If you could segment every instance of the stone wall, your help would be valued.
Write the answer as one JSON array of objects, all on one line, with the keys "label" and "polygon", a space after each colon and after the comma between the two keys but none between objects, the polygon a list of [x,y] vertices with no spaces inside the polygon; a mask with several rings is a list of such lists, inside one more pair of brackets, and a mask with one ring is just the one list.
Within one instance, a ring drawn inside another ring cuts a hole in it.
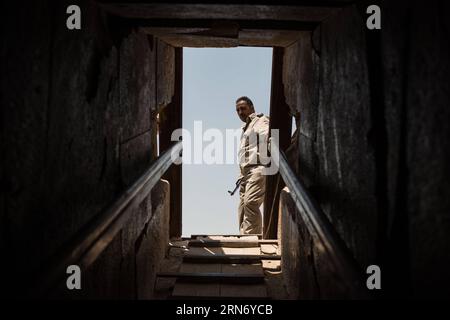
[{"label": "stone wall", "polygon": [[[379,297],[436,295],[443,296],[448,293],[450,278],[444,270],[450,267],[448,225],[450,204],[445,194],[450,188],[447,177],[449,169],[449,93],[448,24],[442,13],[449,9],[447,5],[434,3],[425,5],[403,3],[391,4],[386,1],[381,4],[382,12],[382,31],[366,30],[365,2],[345,8],[325,21],[311,33],[285,49],[283,82],[285,87],[286,100],[296,118],[298,128],[295,148],[298,160],[298,174],[315,197],[364,272],[369,264],[381,265],[383,277],[383,291]],[[345,297],[337,280],[331,278],[327,269],[327,258],[315,247],[302,223],[294,220],[290,223],[299,223],[297,227],[290,226],[287,230],[296,230],[290,240],[283,244],[285,255],[282,260],[294,259],[299,262],[285,261],[288,281],[293,297],[314,298]],[[300,277],[295,272],[312,276]],[[290,266],[297,264],[299,269]]]},{"label": "stone wall", "polygon": [[[26,294],[28,282],[36,276],[36,270],[134,181],[152,161],[154,156],[152,133],[155,125],[154,118],[157,113],[157,94],[164,98],[159,100],[167,104],[174,91],[170,85],[156,85],[156,78],[163,73],[167,84],[173,75],[173,48],[136,30],[119,27],[112,18],[103,14],[93,1],[79,1],[82,12],[82,29],[70,31],[66,27],[66,7],[71,4],[67,0],[28,4],[24,11],[19,3],[9,2],[4,4],[6,12],[15,12],[2,19],[4,43],[9,44],[1,49],[2,78],[1,89],[2,120],[1,145],[1,242],[5,272],[10,275],[8,286],[14,295],[21,296]],[[118,235],[94,266],[95,285],[86,276],[86,290],[82,290],[81,296],[97,297],[146,298],[151,297],[152,275],[168,231],[165,211],[159,207],[152,210],[152,204],[158,206],[152,195],[144,200],[124,229]],[[164,186],[157,196],[163,204],[168,194],[168,187]],[[113,276],[119,283],[110,282]],[[147,282],[143,288],[141,281]],[[151,255],[145,254],[154,249]]]},{"label": "stone wall", "polygon": [[447,86],[450,81],[450,46],[449,37],[450,23],[446,16],[450,9],[450,5],[445,2],[434,1],[424,4],[416,3],[396,4],[384,0],[385,12],[385,28],[381,34],[382,48],[381,54],[382,60],[384,99],[388,143],[387,153],[388,167],[387,175],[389,208],[386,236],[387,246],[392,249],[386,259],[391,262],[394,272],[391,278],[399,284],[395,288],[397,292],[410,291],[417,297],[448,297],[450,293],[450,275],[447,270],[450,266],[450,242],[449,238],[450,222],[450,200],[448,196],[450,188],[450,122],[450,91]]}]

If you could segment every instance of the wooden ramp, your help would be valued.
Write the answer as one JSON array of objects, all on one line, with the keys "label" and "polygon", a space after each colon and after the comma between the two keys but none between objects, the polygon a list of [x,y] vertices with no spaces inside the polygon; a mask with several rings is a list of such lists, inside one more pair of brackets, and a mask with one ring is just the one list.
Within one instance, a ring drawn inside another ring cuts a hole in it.
[{"label": "wooden ramp", "polygon": [[267,260],[279,260],[280,258],[277,254],[277,241],[260,240],[260,236],[222,235],[194,235],[188,242],[182,258],[182,264],[177,272],[159,272],[157,277],[167,277],[176,278],[171,298],[178,299],[269,299],[267,291],[262,261]]}]

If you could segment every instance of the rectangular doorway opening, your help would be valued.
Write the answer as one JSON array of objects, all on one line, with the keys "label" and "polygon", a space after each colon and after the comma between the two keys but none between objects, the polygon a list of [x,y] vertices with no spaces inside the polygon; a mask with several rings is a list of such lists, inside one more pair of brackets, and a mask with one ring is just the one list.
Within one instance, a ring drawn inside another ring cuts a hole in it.
[{"label": "rectangular doorway opening", "polygon": [[235,48],[183,48],[183,90],[183,141],[189,140],[191,153],[185,148],[183,155],[182,184],[182,235],[187,238],[193,234],[239,234],[238,218],[239,190],[232,196],[226,191],[233,190],[239,174],[237,155],[242,122],[236,112],[236,98],[247,95],[253,102],[256,112],[269,116],[272,72],[272,47],[237,47]]}]

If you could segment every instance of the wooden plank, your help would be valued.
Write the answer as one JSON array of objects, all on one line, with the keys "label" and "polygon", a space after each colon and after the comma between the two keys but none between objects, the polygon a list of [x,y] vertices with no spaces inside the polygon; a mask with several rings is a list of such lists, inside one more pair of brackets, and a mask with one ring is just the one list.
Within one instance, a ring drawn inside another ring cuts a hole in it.
[{"label": "wooden plank", "polygon": [[172,299],[206,299],[210,300],[221,299],[238,299],[255,300],[268,299],[266,286],[262,284],[251,285],[245,284],[241,285],[237,284],[230,285],[219,284],[215,285],[199,283],[180,283],[182,282],[176,284],[172,294]]},{"label": "wooden plank", "polygon": [[223,234],[222,235],[218,234],[207,235],[203,234],[193,234],[195,235],[191,235],[191,239],[196,239],[203,238],[215,240],[221,240],[222,238],[229,239],[236,238],[250,240],[256,240],[261,239],[262,235],[263,234],[240,235],[242,234],[231,234],[227,235]]},{"label": "wooden plank", "polygon": [[262,244],[278,244],[278,240],[244,240],[238,239],[222,240],[199,239],[195,240],[190,240],[187,247],[236,247],[245,248],[254,247],[258,247]]},{"label": "wooden plank", "polygon": [[261,253],[259,245],[258,247],[245,248],[223,247],[195,247],[189,248],[189,250],[185,252],[184,256],[198,255],[205,256],[210,256],[233,255],[260,255]]},{"label": "wooden plank", "polygon": [[267,290],[264,284],[264,274],[261,263],[244,265],[240,264],[199,264],[183,263],[182,267],[178,273],[161,273],[160,276],[178,276],[171,298],[178,299],[182,298],[187,299],[197,299],[201,298],[212,299],[223,299],[227,298],[232,299],[238,298],[253,299],[268,299]]},{"label": "wooden plank", "polygon": [[[241,254],[259,254],[257,255],[261,254],[261,252],[260,247],[252,247],[248,248],[241,248]],[[225,246],[224,250],[231,250],[234,248],[226,248]]]},{"label": "wooden plank", "polygon": [[[185,283],[177,279],[172,295],[174,297],[216,297],[220,296],[220,283]],[[196,273],[198,274],[211,272],[212,273],[217,273],[221,271],[221,265],[219,264],[201,265],[203,264],[191,264],[183,263],[180,268],[180,273]]]},{"label": "wooden plank", "polygon": [[193,247],[194,248],[189,248],[188,251],[185,252],[184,256],[194,255],[209,256],[219,255],[223,255],[224,253],[225,252],[221,251],[221,248],[215,248]]},{"label": "wooden plank", "polygon": [[174,47],[186,46],[191,47],[197,47],[213,46],[222,47],[224,46],[231,47],[239,45],[256,46],[273,46],[286,47],[297,41],[301,36],[302,33],[307,33],[310,31],[285,30],[249,29],[236,28],[236,35],[230,34],[233,29],[232,27],[226,29],[217,27],[217,22],[208,27],[183,27],[171,27],[166,26],[144,27],[138,28],[141,32],[153,35]]},{"label": "wooden plank", "polygon": [[148,19],[179,19],[184,20],[188,19],[241,20],[246,20],[250,19],[257,20],[278,20],[289,21],[318,22],[322,21],[332,14],[338,11],[340,7],[351,1],[327,1],[321,4],[315,5],[289,6],[285,5],[281,6],[274,5],[224,4],[173,4],[139,3],[122,3],[116,4],[111,0],[108,1],[101,1],[100,7],[110,14],[127,18]]},{"label": "wooden plank", "polygon": [[241,29],[239,32],[239,45],[254,46],[287,47],[300,39],[303,33],[307,33],[310,31],[286,30],[281,30],[247,29]]},{"label": "wooden plank", "polygon": [[254,264],[221,264],[221,272],[225,274],[231,273],[250,274],[258,274],[262,276],[264,276],[264,272],[261,263],[256,263]]},{"label": "wooden plank", "polygon": [[207,273],[192,273],[170,272],[157,273],[157,277],[170,278],[177,278],[177,282],[182,283],[182,282],[199,283],[213,283],[240,284],[255,284],[264,282],[264,275],[259,273],[254,274],[248,273],[249,274],[233,273],[223,273],[219,272],[217,273],[213,272]]},{"label": "wooden plank", "polygon": [[200,263],[237,263],[246,264],[257,263],[264,259],[277,260],[281,260],[281,256],[277,255],[212,255],[208,256],[202,255],[185,255],[183,258],[183,262]]},{"label": "wooden plank", "polygon": [[[174,87],[174,94],[170,103],[162,110],[160,117],[159,135],[160,143],[160,153],[169,148],[174,143],[171,139],[172,132],[177,129],[182,127],[182,72],[183,68],[182,61],[182,48],[175,48]],[[167,171],[163,178],[169,181],[170,185],[170,237],[181,237],[182,231],[182,165],[172,165]],[[158,59],[165,59],[163,57],[158,56]]]},{"label": "wooden plank", "polygon": [[184,273],[217,273],[221,272],[222,268],[221,264],[202,264],[186,263],[182,263],[180,267],[179,272]]},{"label": "wooden plank", "polygon": [[189,242],[196,243],[207,243],[220,242],[241,243],[245,245],[247,243],[252,243],[254,242],[259,244],[260,243],[264,243],[277,244],[278,242],[276,239],[262,240],[257,237],[239,238],[233,237],[202,237],[204,238],[189,239],[188,238]]},{"label": "wooden plank", "polygon": [[[289,38],[295,42],[294,32],[303,33],[311,32],[318,26],[318,22],[271,20],[226,20],[225,23],[230,24],[237,24],[239,27],[239,35],[229,38],[231,40],[237,40],[238,44],[249,43],[256,46],[277,46],[276,43],[280,43],[282,47],[288,44]],[[213,35],[214,33],[218,34],[215,24],[217,24],[217,20],[211,19],[140,19],[142,18],[130,19],[116,17],[115,19],[125,28],[134,28],[139,30],[144,33],[152,34],[152,30],[159,29],[189,30],[196,29],[207,29],[204,35],[203,47],[209,47],[214,46],[214,37],[219,41],[219,37]],[[165,35],[153,35],[165,42],[170,38],[174,43],[175,47],[192,43],[187,34],[182,32],[174,34],[169,33]],[[198,34],[197,40],[200,40],[200,35]],[[277,32],[278,38],[274,37]],[[230,28],[227,32],[233,31]],[[226,36],[221,38],[225,40]],[[256,34],[260,35],[257,38]]]},{"label": "wooden plank", "polygon": [[224,252],[224,254],[231,255],[259,255],[261,254],[260,247],[241,248],[237,248],[221,247],[222,248],[217,248]]},{"label": "wooden plank", "polygon": [[174,289],[172,293],[172,297],[176,298],[191,297],[220,297],[220,284],[218,283],[213,284],[207,283],[182,283],[177,280]]},{"label": "wooden plank", "polygon": [[198,35],[180,34],[176,34],[174,35],[168,35],[160,36],[160,39],[174,47],[192,47],[203,48],[206,44],[211,47],[224,48],[236,47],[239,46],[239,40],[237,39],[218,37]]},{"label": "wooden plank", "polygon": [[222,284],[220,287],[220,296],[224,298],[232,297],[235,298],[247,298],[249,297],[254,298],[258,298],[262,299],[267,298],[267,289],[264,284],[254,285],[249,285],[227,284]]},{"label": "wooden plank", "polygon": [[[281,151],[285,151],[289,146],[291,141],[292,121],[291,113],[286,101],[284,93],[283,76],[283,67],[284,49],[280,47],[274,47],[273,51],[272,68],[272,82],[270,108],[270,130],[275,129],[279,129],[279,147]],[[278,174],[267,176],[266,181],[266,191],[264,203],[264,219],[263,223],[264,227],[264,239],[277,239],[278,207],[280,191],[284,186],[283,181]]]},{"label": "wooden plank", "polygon": [[259,274],[263,275],[262,265],[261,263],[249,264],[207,264],[187,263],[183,263],[180,268],[179,272],[190,273],[209,273],[207,272],[215,273],[219,272],[224,273],[239,273],[248,274],[252,273],[255,274],[259,273]]}]

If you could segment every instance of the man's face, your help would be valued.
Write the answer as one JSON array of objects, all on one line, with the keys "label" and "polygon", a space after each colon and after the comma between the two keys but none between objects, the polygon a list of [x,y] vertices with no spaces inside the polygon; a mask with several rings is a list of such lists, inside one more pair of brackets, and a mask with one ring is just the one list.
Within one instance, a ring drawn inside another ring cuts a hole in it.
[{"label": "man's face", "polygon": [[246,122],[247,117],[254,112],[254,111],[253,107],[249,106],[246,101],[242,100],[241,100],[237,102],[236,106],[236,110],[238,115],[241,120],[241,121]]}]

